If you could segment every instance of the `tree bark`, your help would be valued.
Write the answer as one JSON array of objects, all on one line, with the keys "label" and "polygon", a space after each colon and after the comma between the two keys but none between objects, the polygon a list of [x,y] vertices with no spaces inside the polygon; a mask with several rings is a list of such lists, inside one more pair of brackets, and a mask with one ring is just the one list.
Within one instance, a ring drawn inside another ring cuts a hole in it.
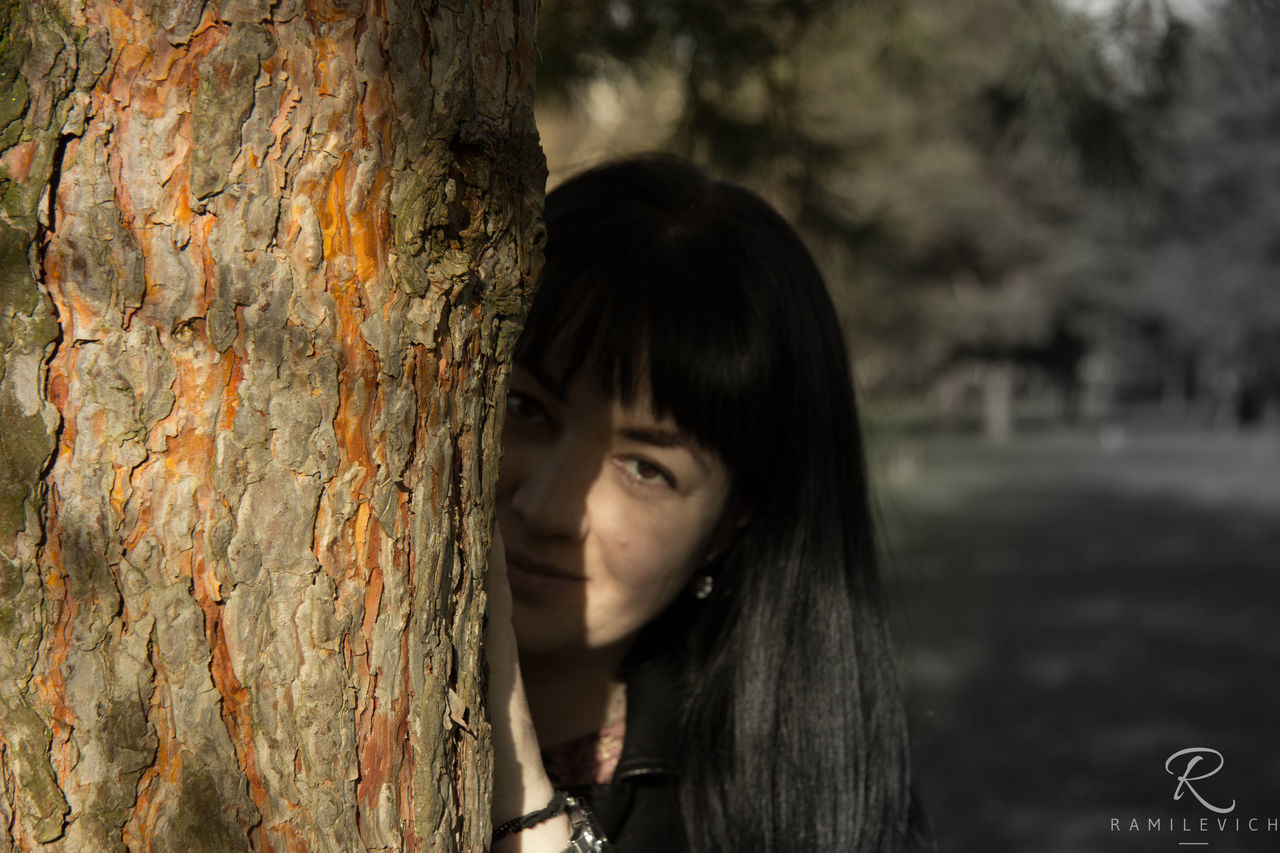
[{"label": "tree bark", "polygon": [[483,708],[483,568],[489,544],[503,388],[537,259],[544,169],[532,117],[534,0],[446,3],[403,0],[122,0],[0,0],[0,828],[0,850],[484,850],[489,836],[490,735]]}]

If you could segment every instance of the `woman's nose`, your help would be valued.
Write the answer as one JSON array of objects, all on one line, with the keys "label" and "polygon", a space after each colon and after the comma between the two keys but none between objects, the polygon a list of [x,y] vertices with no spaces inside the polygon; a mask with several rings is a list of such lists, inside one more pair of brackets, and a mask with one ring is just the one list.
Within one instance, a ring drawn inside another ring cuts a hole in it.
[{"label": "woman's nose", "polygon": [[530,534],[549,537],[562,537],[580,541],[587,534],[588,526],[587,497],[599,469],[598,461],[594,461],[568,447],[543,450],[515,473],[518,478],[510,497],[510,506],[513,512],[524,524]]}]

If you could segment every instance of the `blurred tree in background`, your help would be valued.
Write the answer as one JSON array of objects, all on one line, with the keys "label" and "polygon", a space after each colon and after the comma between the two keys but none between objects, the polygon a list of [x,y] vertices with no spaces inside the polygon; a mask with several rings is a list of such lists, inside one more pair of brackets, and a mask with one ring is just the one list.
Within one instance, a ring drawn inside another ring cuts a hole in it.
[{"label": "blurred tree in background", "polygon": [[1280,182],[1280,22],[1280,5],[1266,0],[1233,0],[1202,28],[1176,111],[1176,135],[1161,177],[1162,215],[1154,222],[1133,276],[1135,296],[1147,311],[1162,346],[1182,369],[1182,396],[1221,419],[1247,425],[1259,422],[1280,396]]},{"label": "blurred tree in background", "polygon": [[1036,400],[1047,417],[1105,419],[1126,396],[1182,401],[1210,386],[1245,388],[1275,362],[1276,292],[1263,267],[1280,261],[1280,242],[1266,234],[1268,178],[1280,162],[1270,143],[1276,100],[1258,96],[1276,73],[1274,3],[1247,0],[1226,13],[1181,20],[1160,0],[1121,0],[1099,15],[1045,0],[865,0],[859,4],[832,0],[612,0],[547,0],[541,21],[540,125],[554,180],[607,156],[652,149],[673,150],[762,193],[800,228],[824,267],[852,340],[860,382],[874,398],[925,394],[942,417],[976,411],[996,439],[1010,432],[1017,405]]}]

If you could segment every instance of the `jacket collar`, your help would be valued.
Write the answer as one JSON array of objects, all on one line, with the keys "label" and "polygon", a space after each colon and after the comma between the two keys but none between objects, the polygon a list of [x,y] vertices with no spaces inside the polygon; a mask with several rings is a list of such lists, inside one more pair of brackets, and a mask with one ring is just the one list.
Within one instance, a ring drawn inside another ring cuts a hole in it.
[{"label": "jacket collar", "polygon": [[682,701],[678,687],[679,681],[670,668],[656,661],[650,661],[636,667],[627,677],[626,730],[623,748],[613,778],[618,781],[653,775],[676,777],[678,765],[678,735]]}]

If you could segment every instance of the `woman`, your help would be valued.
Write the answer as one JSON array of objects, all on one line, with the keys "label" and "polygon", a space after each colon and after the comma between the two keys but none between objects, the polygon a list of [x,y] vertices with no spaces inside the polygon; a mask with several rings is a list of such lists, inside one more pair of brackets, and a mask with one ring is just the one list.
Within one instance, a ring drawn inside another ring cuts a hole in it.
[{"label": "woman", "polygon": [[490,660],[495,749],[494,851],[596,850],[602,835],[619,851],[895,851],[913,844],[905,726],[879,593],[859,436],[845,348],[821,275],[792,229],[759,198],[669,158],[647,158],[604,166],[569,181],[548,196],[546,266],[517,354],[507,410],[497,511],[510,589],[502,582],[501,539],[495,549]]}]

